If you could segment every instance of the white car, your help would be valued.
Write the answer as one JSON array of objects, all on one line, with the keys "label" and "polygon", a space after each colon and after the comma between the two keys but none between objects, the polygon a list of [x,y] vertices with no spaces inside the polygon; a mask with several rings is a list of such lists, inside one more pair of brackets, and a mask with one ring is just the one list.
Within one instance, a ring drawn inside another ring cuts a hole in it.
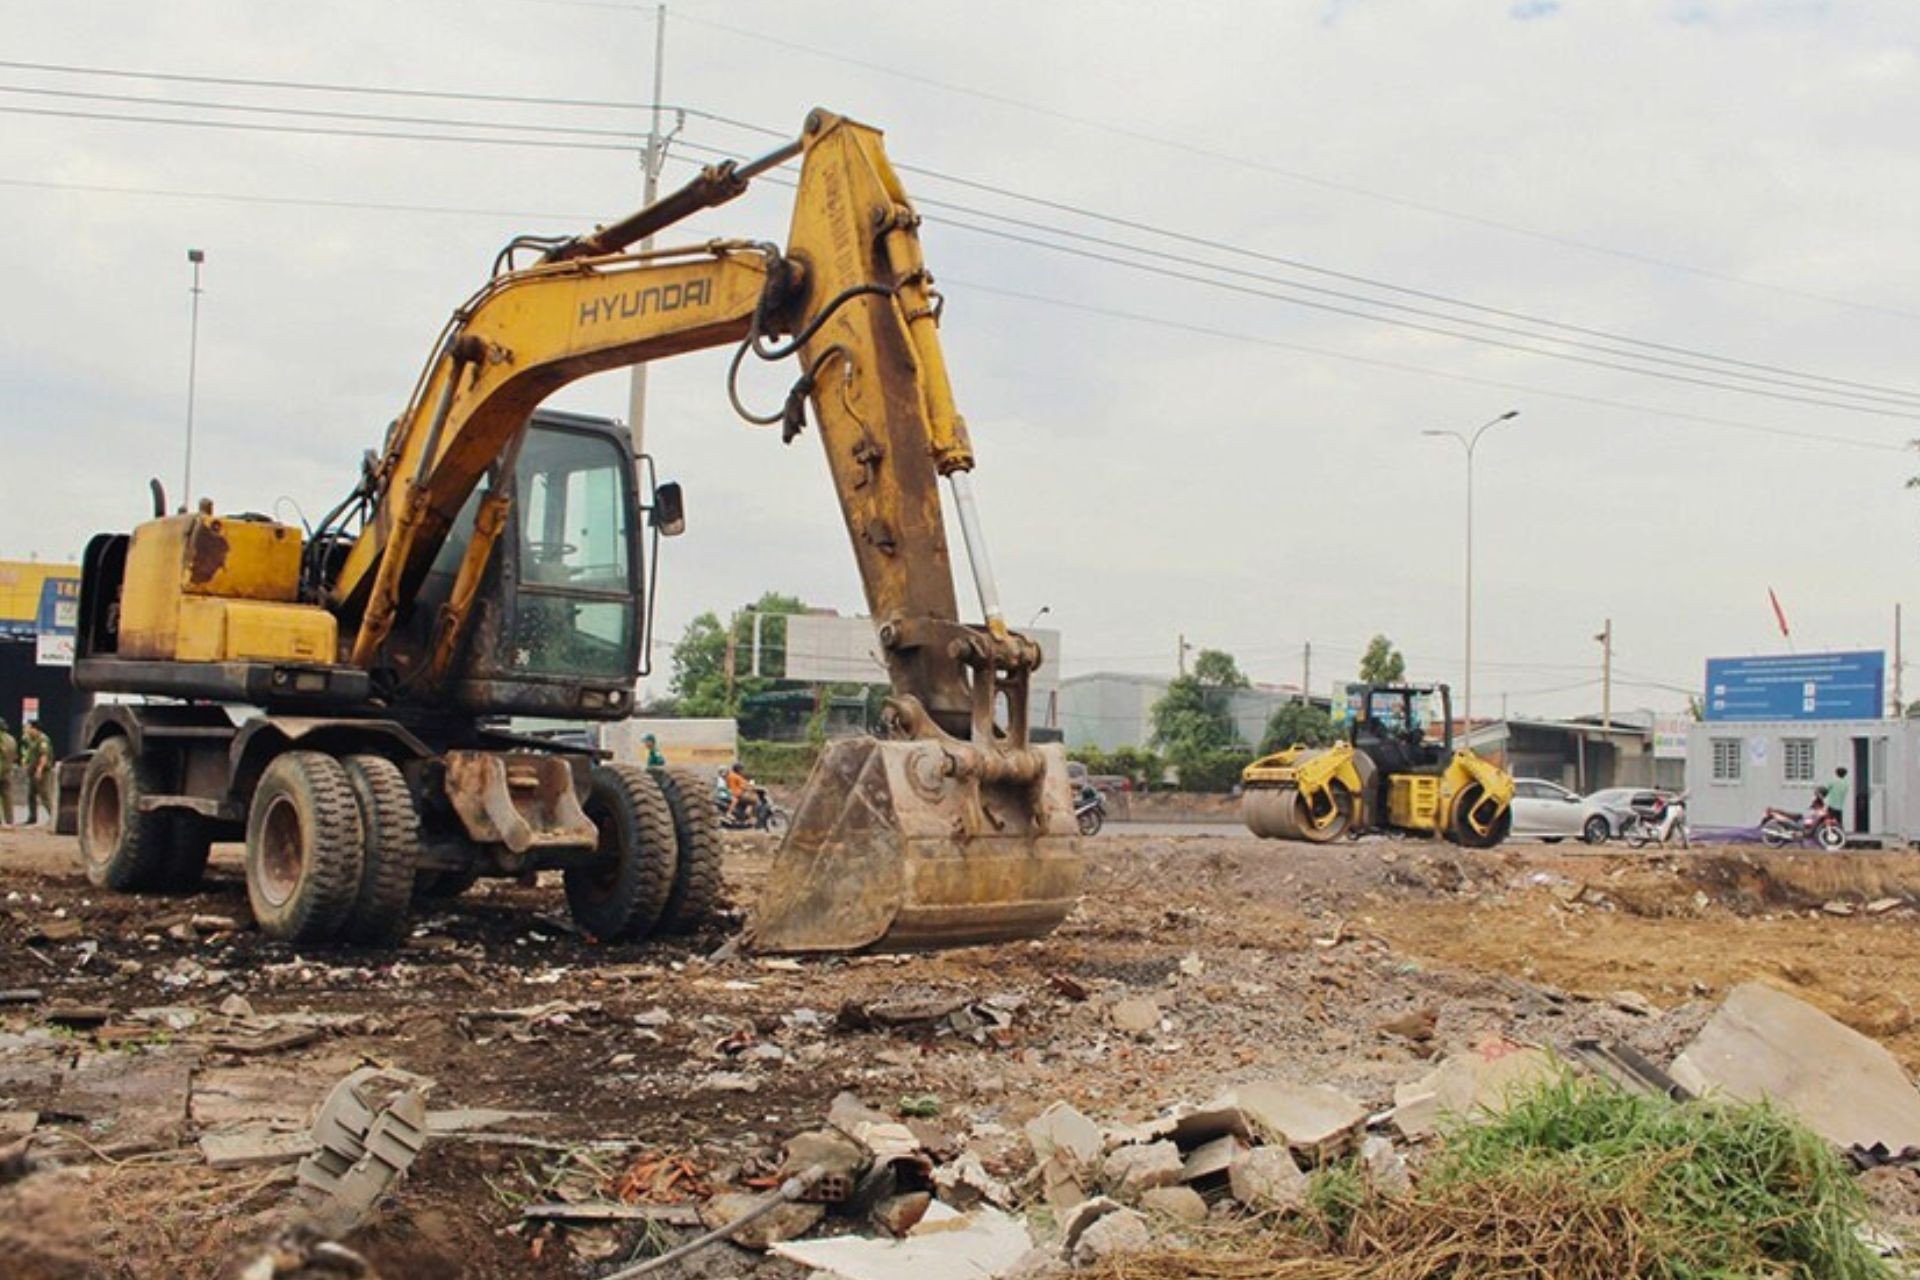
[{"label": "white car", "polygon": [[1557,783],[1542,779],[1516,779],[1512,811],[1511,837],[1537,839],[1550,843],[1569,838],[1582,839],[1589,843],[1602,843],[1618,832],[1617,823],[1605,809]]}]

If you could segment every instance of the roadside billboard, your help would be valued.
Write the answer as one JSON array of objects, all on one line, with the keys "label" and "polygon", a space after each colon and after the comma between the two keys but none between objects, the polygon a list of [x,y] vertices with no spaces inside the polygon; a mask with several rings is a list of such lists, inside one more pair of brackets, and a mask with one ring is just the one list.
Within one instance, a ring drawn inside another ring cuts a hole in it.
[{"label": "roadside billboard", "polygon": [[1878,720],[1885,714],[1885,654],[1881,650],[1708,659],[1704,718],[1708,721]]}]

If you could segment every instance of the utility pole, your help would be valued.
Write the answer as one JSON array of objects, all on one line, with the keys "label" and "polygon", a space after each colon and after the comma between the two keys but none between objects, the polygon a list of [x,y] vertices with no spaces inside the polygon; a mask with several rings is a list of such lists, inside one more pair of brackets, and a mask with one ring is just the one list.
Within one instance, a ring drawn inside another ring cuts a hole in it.
[{"label": "utility pole", "polygon": [[1893,712],[1893,718],[1904,718],[1906,705],[1903,690],[1903,664],[1902,653],[1903,647],[1902,606],[1897,601],[1894,608]]},{"label": "utility pole", "polygon": [[192,484],[192,455],[196,381],[197,375],[197,327],[201,293],[201,269],[205,258],[204,251],[191,247],[186,253],[192,269],[190,320],[189,373],[187,393],[184,470],[179,510],[193,509]]},{"label": "utility pole", "polygon": [[1605,621],[1603,631],[1595,635],[1594,639],[1603,645],[1603,705],[1602,716],[1604,728],[1611,728],[1611,667],[1613,635],[1610,618]]},{"label": "utility pole", "polygon": [[1186,673],[1186,656],[1192,646],[1185,640],[1184,633],[1179,633],[1178,638],[1178,654],[1177,663],[1179,676],[1184,677]]},{"label": "utility pole", "polygon": [[1303,657],[1302,702],[1306,703],[1311,701],[1311,642],[1307,641],[1304,646]]},{"label": "utility pole", "polygon": [[761,662],[762,646],[762,625],[765,614],[756,610],[752,615],[753,620],[751,674],[756,677],[762,676]]},{"label": "utility pole", "polygon": [[727,630],[724,661],[724,668],[726,687],[726,704],[730,711],[733,707],[736,676],[737,650],[736,641],[738,614],[729,619]]},{"label": "utility pole", "polygon": [[[666,7],[664,3],[656,6],[655,41],[650,126],[643,158],[644,176],[643,204],[652,205],[657,198],[660,174],[664,164],[667,139],[661,134],[662,96]],[[628,418],[635,455],[643,453],[648,364],[640,361],[631,367]],[[645,254],[654,248],[655,238],[650,233],[640,241],[640,251]]]}]

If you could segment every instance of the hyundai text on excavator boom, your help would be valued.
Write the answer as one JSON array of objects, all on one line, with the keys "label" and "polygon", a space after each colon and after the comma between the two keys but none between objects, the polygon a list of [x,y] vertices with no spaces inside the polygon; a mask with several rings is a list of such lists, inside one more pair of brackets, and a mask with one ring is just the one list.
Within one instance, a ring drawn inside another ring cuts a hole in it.
[{"label": "hyundai text on excavator boom", "polygon": [[[478,877],[561,868],[575,922],[595,938],[631,938],[696,925],[719,893],[719,841],[704,785],[696,776],[611,763],[494,727],[507,714],[607,720],[629,716],[651,617],[647,556],[684,524],[678,486],[659,484],[617,424],[538,409],[554,390],[589,373],[735,343],[727,390],[741,414],[792,439],[812,420],[822,441],[892,685],[885,736],[832,743],[811,775],[749,927],[763,950],[816,951],[937,946],[1040,936],[1071,910],[1083,869],[1061,747],[1029,742],[1028,685],[1041,651],[1004,623],[968,481],[975,460],[936,336],[942,304],[923,261],[915,214],[872,128],[815,110],[800,139],[749,165],[722,164],[622,221],[573,238],[519,237],[503,250],[491,279],[453,314],[406,405],[348,497],[308,532],[253,514],[167,513],[156,482],[154,518],[126,534],[99,534],[86,549],[75,683],[84,690],[147,696],[92,712],[82,754],[61,766],[62,817],[95,884],[135,892],[195,883],[215,839],[245,838],[248,896],[263,931],[285,941],[390,944],[404,936],[414,896],[455,893]],[[756,175],[802,156],[788,246],[729,240],[639,253],[628,247],[696,212],[736,198]],[[739,401],[736,375],[746,357],[798,360],[799,378],[777,412],[754,416]],[[984,616],[977,626],[960,621],[938,490],[948,481]]]}]

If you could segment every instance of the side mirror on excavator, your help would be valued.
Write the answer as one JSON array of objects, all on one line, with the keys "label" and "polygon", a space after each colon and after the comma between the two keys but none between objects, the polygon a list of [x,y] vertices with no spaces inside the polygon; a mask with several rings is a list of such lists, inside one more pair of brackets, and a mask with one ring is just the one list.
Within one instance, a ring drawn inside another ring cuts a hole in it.
[{"label": "side mirror on excavator", "polygon": [[682,488],[678,482],[667,482],[658,485],[655,489],[649,515],[649,523],[661,536],[674,537],[684,533],[686,525]]}]

